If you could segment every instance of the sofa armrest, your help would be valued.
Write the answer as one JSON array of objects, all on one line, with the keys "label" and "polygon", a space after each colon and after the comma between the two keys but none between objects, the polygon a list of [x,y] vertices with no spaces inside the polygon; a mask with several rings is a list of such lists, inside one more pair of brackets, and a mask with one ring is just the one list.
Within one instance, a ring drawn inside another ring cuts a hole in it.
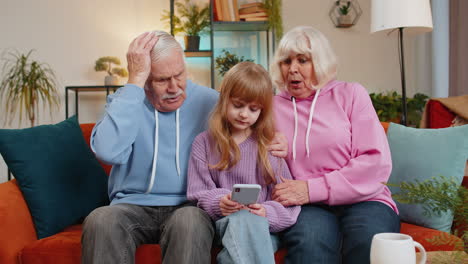
[{"label": "sofa armrest", "polygon": [[37,236],[31,216],[28,207],[18,186],[16,180],[12,180],[1,184],[0,185],[0,263],[18,263],[17,257],[19,252],[28,244],[37,240]]},{"label": "sofa armrest", "polygon": [[[401,224],[401,228],[400,232],[404,234],[410,235],[413,239],[413,240],[418,242],[428,251],[452,251],[456,250],[455,245],[456,243],[460,243],[462,240],[458,237],[442,231],[437,230],[424,227],[402,222]],[[442,236],[451,242],[446,244],[440,245],[434,245],[426,239],[432,239],[437,236]]]}]

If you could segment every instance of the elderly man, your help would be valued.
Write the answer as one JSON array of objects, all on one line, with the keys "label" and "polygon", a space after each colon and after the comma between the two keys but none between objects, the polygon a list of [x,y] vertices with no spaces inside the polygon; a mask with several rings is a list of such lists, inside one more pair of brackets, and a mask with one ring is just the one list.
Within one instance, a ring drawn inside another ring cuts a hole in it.
[{"label": "elderly man", "polygon": [[161,243],[163,263],[210,263],[210,253],[214,232],[211,220],[204,211],[187,203],[186,196],[186,172],[192,142],[195,136],[204,130],[207,119],[219,96],[215,90],[195,84],[187,80],[183,51],[177,41],[169,34],[157,31],[140,35],[131,43],[127,54],[129,74],[129,79],[127,84],[108,97],[104,117],[94,127],[91,140],[92,149],[100,160],[113,165],[108,186],[111,205],[95,209],[85,220],[82,241],[82,263],[134,263],[135,251],[139,245],[149,243]]},{"label": "elderly man", "polygon": [[[197,85],[187,80],[183,51],[177,41],[166,32],[156,31],[138,36],[130,45],[127,55],[129,74],[129,79],[127,84],[108,97],[104,117],[94,127],[91,139],[91,146],[97,157],[105,162],[113,165],[108,186],[111,205],[95,209],[85,220],[82,241],[82,263],[134,263],[135,252],[140,244],[159,243],[162,249],[163,263],[210,263],[210,254],[214,233],[213,225],[208,214],[186,201],[187,167],[192,143],[195,136],[205,130],[210,113],[218,98],[218,92],[212,89]],[[284,136],[279,136],[269,148],[273,155],[284,157],[287,153],[287,143]]]}]

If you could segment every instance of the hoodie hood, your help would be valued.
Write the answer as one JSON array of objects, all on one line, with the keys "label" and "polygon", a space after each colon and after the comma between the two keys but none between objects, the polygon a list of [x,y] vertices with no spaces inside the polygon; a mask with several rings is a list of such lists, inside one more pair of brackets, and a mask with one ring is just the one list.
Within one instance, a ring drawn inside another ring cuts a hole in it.
[{"label": "hoodie hood", "polygon": [[[296,102],[303,101],[313,101],[314,97],[318,90],[320,90],[319,97],[324,95],[328,93],[333,89],[338,86],[340,82],[336,80],[332,80],[320,88],[316,90],[314,90],[310,96],[306,98],[295,98]],[[286,89],[285,91],[282,91],[276,95],[287,100],[291,100],[292,96]]]}]

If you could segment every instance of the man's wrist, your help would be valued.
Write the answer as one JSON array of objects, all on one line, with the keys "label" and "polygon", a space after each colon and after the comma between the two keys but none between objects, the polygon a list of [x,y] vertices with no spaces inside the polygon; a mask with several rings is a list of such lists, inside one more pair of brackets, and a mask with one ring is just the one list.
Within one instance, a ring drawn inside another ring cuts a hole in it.
[{"label": "man's wrist", "polygon": [[127,83],[129,84],[133,84],[142,88],[144,88],[146,80],[142,80],[141,78],[129,77],[129,78]]}]

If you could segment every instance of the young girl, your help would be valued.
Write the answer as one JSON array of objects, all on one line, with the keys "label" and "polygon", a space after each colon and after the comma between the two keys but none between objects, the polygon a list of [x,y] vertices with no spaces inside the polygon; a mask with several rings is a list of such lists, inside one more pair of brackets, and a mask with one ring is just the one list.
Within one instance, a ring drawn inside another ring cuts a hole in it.
[{"label": "young girl", "polygon": [[[284,160],[271,156],[267,149],[275,134],[272,112],[272,100],[273,94],[272,83],[267,72],[259,65],[249,62],[242,62],[233,67],[225,76],[221,85],[219,100],[211,117],[209,129],[196,137],[193,143],[188,173],[188,199],[197,201],[197,205],[206,211],[216,223],[216,232],[224,248],[217,256],[218,263],[274,263],[274,253],[277,248],[277,238],[274,233],[284,230],[294,224],[300,211],[300,206],[286,207],[271,199],[271,192],[275,184],[292,178]],[[257,203],[244,206],[230,199],[233,184],[260,184],[262,188]]]}]

